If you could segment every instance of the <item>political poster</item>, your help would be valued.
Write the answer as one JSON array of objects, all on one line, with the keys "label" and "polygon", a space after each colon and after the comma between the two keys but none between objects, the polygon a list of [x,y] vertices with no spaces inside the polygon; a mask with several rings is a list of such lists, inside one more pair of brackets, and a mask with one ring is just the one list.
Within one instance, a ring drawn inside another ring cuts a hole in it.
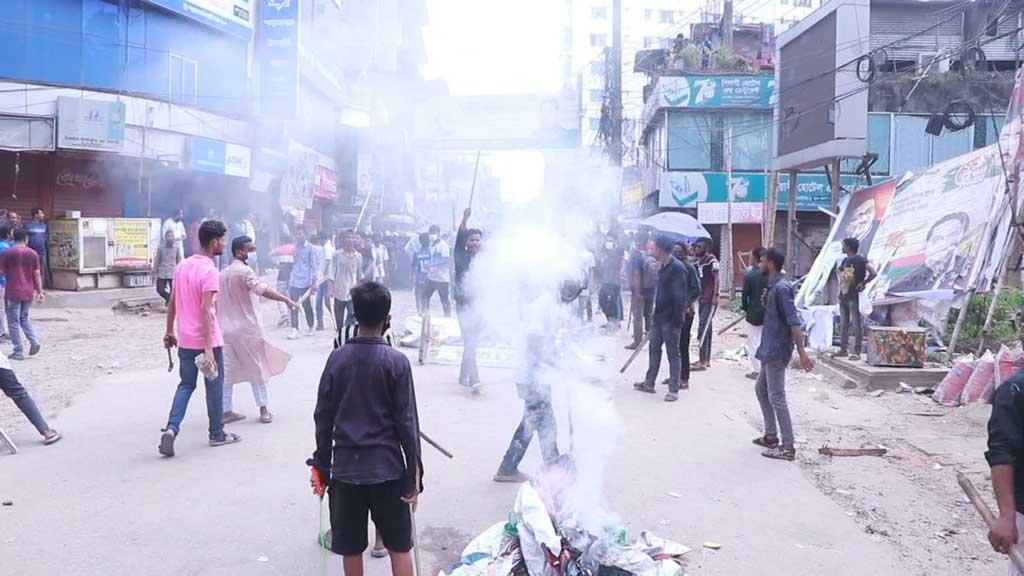
[{"label": "political poster", "polygon": [[860,243],[859,254],[868,255],[897,188],[894,180],[888,181],[853,192],[843,199],[838,220],[832,229],[825,245],[809,271],[797,295],[797,306],[802,308],[834,302],[838,293],[834,270],[843,257],[842,242],[845,238],[856,238]]}]

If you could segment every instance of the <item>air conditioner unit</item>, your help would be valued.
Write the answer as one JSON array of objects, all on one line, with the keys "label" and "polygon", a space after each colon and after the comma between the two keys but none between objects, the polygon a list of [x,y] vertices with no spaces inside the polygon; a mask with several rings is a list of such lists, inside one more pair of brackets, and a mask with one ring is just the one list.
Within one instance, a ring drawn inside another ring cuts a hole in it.
[{"label": "air conditioner unit", "polygon": [[940,57],[940,53],[922,53],[917,56],[917,72],[923,74],[926,72],[939,73],[944,73],[949,71],[949,57]]}]

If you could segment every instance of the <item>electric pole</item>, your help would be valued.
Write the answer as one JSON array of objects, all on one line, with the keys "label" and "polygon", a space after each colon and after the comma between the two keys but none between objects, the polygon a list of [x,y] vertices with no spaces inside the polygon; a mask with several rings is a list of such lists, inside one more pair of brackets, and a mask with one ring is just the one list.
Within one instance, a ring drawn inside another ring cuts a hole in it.
[{"label": "electric pole", "polygon": [[722,31],[723,44],[728,48],[732,48],[733,44],[733,4],[732,0],[725,0],[723,10],[722,23],[721,27]]},{"label": "electric pole", "polygon": [[721,252],[724,276],[724,284],[727,291],[727,297],[731,300],[734,294],[734,275],[735,265],[733,261],[734,252],[733,243],[733,223],[732,212],[733,202],[732,171],[732,149],[733,129],[731,125],[726,127],[724,145],[724,157],[726,173],[727,199],[727,221],[722,238]]},{"label": "electric pole", "polygon": [[623,152],[622,132],[623,124],[622,93],[622,0],[613,0],[612,15],[612,48],[608,62],[609,72],[609,99],[611,118],[611,125],[610,154],[613,166],[622,166]]}]

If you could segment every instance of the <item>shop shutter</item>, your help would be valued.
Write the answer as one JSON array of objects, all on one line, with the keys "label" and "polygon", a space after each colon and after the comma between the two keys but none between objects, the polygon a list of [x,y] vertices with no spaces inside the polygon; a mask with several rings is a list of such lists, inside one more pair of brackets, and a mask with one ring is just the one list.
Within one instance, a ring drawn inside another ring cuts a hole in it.
[{"label": "shop shutter", "polygon": [[68,211],[80,211],[83,217],[118,217],[122,215],[123,188],[136,183],[124,177],[124,168],[112,161],[98,161],[61,158],[55,164],[53,174],[53,213],[58,216],[62,216]]}]

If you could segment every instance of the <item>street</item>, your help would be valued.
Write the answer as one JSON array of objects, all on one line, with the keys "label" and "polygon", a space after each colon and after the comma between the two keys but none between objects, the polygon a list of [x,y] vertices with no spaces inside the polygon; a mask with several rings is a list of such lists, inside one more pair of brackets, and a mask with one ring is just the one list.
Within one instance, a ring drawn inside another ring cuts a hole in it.
[{"label": "street", "polygon": [[[270,383],[274,424],[258,424],[248,385],[236,387],[236,406],[250,418],[229,428],[245,437],[240,445],[213,449],[206,445],[206,421],[200,389],[194,397],[173,459],[160,459],[155,449],[177,380],[163,368],[134,369],[129,357],[115,373],[100,376],[52,421],[67,437],[55,446],[42,447],[18,414],[11,430],[10,403],[3,404],[5,425],[22,452],[0,456],[0,499],[14,504],[0,508],[0,573],[23,575],[86,574],[320,574],[323,565],[315,537],[320,520],[304,463],[313,446],[312,414],[320,371],[331,346],[328,334],[287,342],[281,329],[270,330],[295,356],[286,374]],[[750,382],[734,364],[719,361],[710,372],[694,373],[691,388],[675,406],[663,403],[659,396],[637,395],[629,385],[646,365],[643,355],[624,378],[617,373],[625,336],[603,338],[604,349],[591,352],[607,355],[607,381],[622,429],[607,466],[606,495],[611,510],[619,516],[633,538],[646,529],[692,547],[686,571],[691,574],[769,573],[783,569],[792,574],[917,574],[888,543],[870,536],[797,465],[763,459],[749,440],[759,432],[749,424],[757,413]],[[521,413],[510,370],[484,369],[485,393],[475,397],[457,385],[453,366],[415,366],[422,428],[456,454],[451,461],[425,445],[425,490],[417,520],[425,570],[432,574],[455,560],[470,538],[508,516],[517,487],[492,483],[491,478]],[[565,403],[556,396],[562,450],[568,449]],[[387,561],[368,561],[370,575],[387,574]],[[540,461],[532,447],[523,470],[534,470]],[[328,573],[340,573],[340,558],[328,554]],[[151,339],[158,342],[160,326],[156,318],[138,318],[154,327]],[[409,294],[399,293],[399,309],[408,310]],[[707,540],[723,544],[718,552],[702,548]],[[48,362],[45,356],[27,364]]]}]

